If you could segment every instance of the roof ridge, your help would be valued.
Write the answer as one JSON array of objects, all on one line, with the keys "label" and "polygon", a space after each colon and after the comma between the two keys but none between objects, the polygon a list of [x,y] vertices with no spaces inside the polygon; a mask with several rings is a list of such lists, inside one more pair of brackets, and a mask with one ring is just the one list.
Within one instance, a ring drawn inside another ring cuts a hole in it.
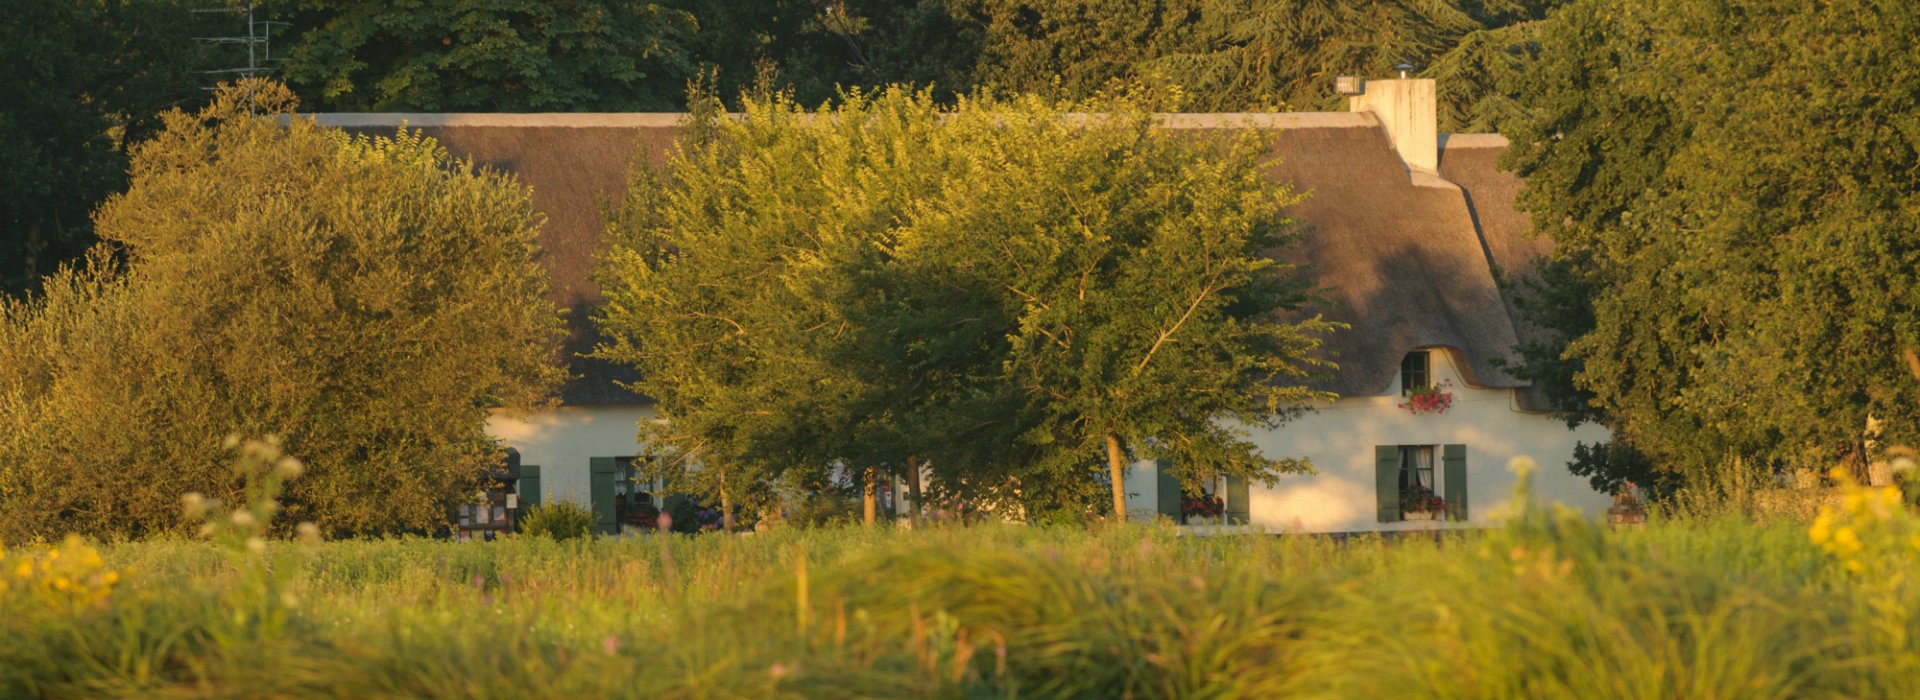
[{"label": "roof ridge", "polygon": [[[493,127],[498,128],[669,128],[683,125],[689,114],[677,112],[623,113],[481,113],[339,112],[335,113],[302,113],[300,117],[313,119],[318,125],[337,128],[397,128],[403,124],[413,128]],[[1377,119],[1366,113],[1338,112],[1277,112],[1273,113],[1155,113],[1165,127],[1175,129],[1242,128],[1351,128],[1377,126]]]}]

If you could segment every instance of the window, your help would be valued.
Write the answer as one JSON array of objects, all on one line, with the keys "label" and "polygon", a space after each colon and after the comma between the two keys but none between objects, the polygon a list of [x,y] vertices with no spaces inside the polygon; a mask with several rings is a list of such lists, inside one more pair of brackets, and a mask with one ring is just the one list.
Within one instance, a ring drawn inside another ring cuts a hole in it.
[{"label": "window", "polygon": [[1406,519],[1410,511],[1430,512],[1434,510],[1444,510],[1444,504],[1435,509],[1434,504],[1442,503],[1441,489],[1434,479],[1434,447],[1429,445],[1412,446],[1397,446],[1400,454],[1400,506],[1402,519]]},{"label": "window", "polygon": [[1379,522],[1395,522],[1412,519],[1467,520],[1467,491],[1466,446],[1457,444],[1444,445],[1376,445],[1376,482]]},{"label": "window", "polygon": [[645,458],[625,457],[590,457],[589,503],[596,516],[601,532],[609,534],[619,533],[622,522],[642,518],[634,506],[638,504],[657,505],[651,495],[660,492],[650,484],[635,481],[635,476],[645,469]]},{"label": "window", "polygon": [[1432,382],[1432,377],[1430,359],[1430,352],[1425,350],[1416,350],[1406,354],[1402,361],[1401,372],[1401,392],[1402,396],[1410,394],[1415,390],[1429,386]]},{"label": "window", "polygon": [[659,497],[664,488],[663,480],[656,478],[643,478],[651,457],[615,457],[615,463],[617,468],[614,493],[616,497],[626,496],[635,504],[645,503],[656,507],[660,506]]}]

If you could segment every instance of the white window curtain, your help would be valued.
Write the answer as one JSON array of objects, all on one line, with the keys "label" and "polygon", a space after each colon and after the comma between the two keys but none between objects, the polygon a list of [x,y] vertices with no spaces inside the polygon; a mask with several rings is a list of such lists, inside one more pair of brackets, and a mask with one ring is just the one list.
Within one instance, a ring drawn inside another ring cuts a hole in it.
[{"label": "white window curtain", "polygon": [[1403,494],[1410,490],[1421,489],[1436,493],[1434,479],[1434,452],[1431,446],[1402,446],[1401,452],[1403,476],[1402,481]]}]

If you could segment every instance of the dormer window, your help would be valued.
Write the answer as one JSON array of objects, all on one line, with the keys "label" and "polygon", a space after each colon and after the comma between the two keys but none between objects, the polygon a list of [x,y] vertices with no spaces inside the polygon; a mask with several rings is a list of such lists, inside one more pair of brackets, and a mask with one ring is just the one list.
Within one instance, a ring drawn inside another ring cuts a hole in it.
[{"label": "dormer window", "polygon": [[1415,390],[1432,385],[1432,377],[1429,350],[1416,350],[1406,354],[1402,361],[1401,374],[1401,392],[1403,396],[1411,394]]}]

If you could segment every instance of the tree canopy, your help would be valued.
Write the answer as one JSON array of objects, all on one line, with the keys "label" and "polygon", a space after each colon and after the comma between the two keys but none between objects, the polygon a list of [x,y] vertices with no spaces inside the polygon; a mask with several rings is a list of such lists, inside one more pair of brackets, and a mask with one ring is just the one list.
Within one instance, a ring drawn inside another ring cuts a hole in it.
[{"label": "tree canopy", "polygon": [[1260,454],[1229,426],[1274,422],[1318,395],[1293,385],[1311,369],[1322,321],[1280,322],[1272,314],[1305,298],[1266,251],[1287,241],[1286,192],[1260,172],[1267,144],[1255,135],[1177,135],[1154,127],[1153,117],[1132,103],[1107,103],[1104,117],[1077,119],[1043,100],[970,98],[943,109],[928,94],[894,89],[810,113],[785,97],[747,98],[739,120],[705,111],[668,166],[638,175],[602,271],[609,302],[601,324],[614,340],[602,353],[641,370],[635,389],[658,399],[663,419],[642,425],[643,440],[716,480],[723,473],[741,482],[838,466],[892,468],[929,458],[941,488],[1033,510],[1089,506],[1073,497],[1112,493],[1112,506],[1124,512],[1119,479],[1126,456],[1171,458],[1189,480],[1216,473],[1260,477],[1306,465]]},{"label": "tree canopy", "polygon": [[1818,5],[1741,0],[1635,5],[1587,1],[1563,9],[1543,27],[1538,61],[1521,84],[1531,109],[1513,129],[1509,161],[1528,182],[1523,202],[1538,230],[1558,243],[1558,259],[1548,285],[1555,311],[1536,319],[1555,327],[1562,341],[1530,349],[1531,370],[1583,395],[1620,440],[1671,468],[1705,467],[1735,456],[1815,466],[1859,456],[1870,422],[1884,421],[1887,441],[1920,438],[1920,389],[1898,358],[1919,343],[1920,191],[1912,175],[1920,165],[1920,95],[1910,85],[1920,60],[1920,19],[1899,3],[1857,0]]},{"label": "tree canopy", "polygon": [[290,521],[311,520],[334,532],[372,533],[442,528],[449,502],[470,494],[480,475],[500,465],[501,451],[482,429],[490,408],[538,406],[563,375],[554,362],[561,327],[536,258],[535,230],[540,223],[524,186],[451,158],[432,142],[403,132],[392,138],[354,138],[295,118],[283,126],[249,108],[288,118],[295,104],[283,87],[259,84],[222,91],[204,111],[165,114],[163,132],[134,151],[130,189],[103,205],[93,221],[105,245],[80,265],[50,277],[45,294],[0,306],[0,511],[0,540],[80,532],[104,536],[151,533],[181,528],[180,497],[191,491],[231,499],[241,486],[219,444],[226,434],[280,434],[309,469],[287,496]]},{"label": "tree canopy", "polygon": [[213,34],[211,18],[194,16],[182,0],[111,0],[97,3],[66,0],[19,0],[0,13],[0,63],[9,70],[0,87],[0,159],[0,277],[0,294],[25,292],[64,262],[78,258],[94,242],[89,215],[101,200],[125,187],[128,147],[156,130],[159,112],[173,106],[201,101],[203,81],[193,71],[209,68],[214,48],[193,41],[191,37]]},{"label": "tree canopy", "polygon": [[694,26],[692,16],[656,4],[605,0],[510,0],[479,3],[432,2],[394,3],[371,0],[303,0],[282,16],[292,25],[283,78],[318,107],[333,111],[667,111],[676,106],[690,73],[682,42]]}]

